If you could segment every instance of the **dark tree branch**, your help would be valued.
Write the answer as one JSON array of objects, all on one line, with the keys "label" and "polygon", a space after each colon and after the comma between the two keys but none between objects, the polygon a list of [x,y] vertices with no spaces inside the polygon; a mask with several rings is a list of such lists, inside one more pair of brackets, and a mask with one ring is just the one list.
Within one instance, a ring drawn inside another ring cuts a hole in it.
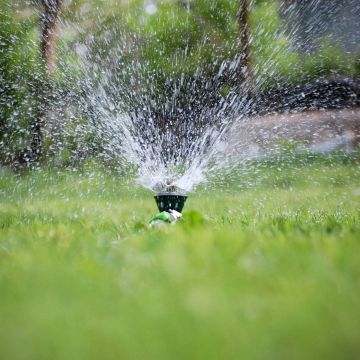
[{"label": "dark tree branch", "polygon": [[46,80],[41,82],[38,86],[37,93],[37,113],[31,127],[32,139],[30,147],[31,149],[33,163],[38,163],[43,153],[43,129],[46,122],[46,118],[50,105],[48,84],[48,80],[51,76],[55,69],[56,59],[57,26],[62,0],[42,0],[41,2],[43,10],[41,18],[41,25],[40,54],[44,71],[44,75]]},{"label": "dark tree branch", "polygon": [[252,81],[251,53],[251,48],[250,44],[251,40],[249,15],[250,9],[250,0],[240,0],[240,8],[237,16],[239,28],[239,39],[240,55],[240,59],[238,67],[238,77],[240,82],[248,87],[251,87]]}]

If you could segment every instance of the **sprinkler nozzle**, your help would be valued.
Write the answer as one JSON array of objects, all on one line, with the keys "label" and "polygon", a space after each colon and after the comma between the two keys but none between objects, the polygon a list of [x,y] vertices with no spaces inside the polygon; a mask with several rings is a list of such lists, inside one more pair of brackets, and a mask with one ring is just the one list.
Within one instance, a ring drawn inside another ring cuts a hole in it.
[{"label": "sprinkler nozzle", "polygon": [[160,212],[166,211],[167,212],[174,210],[179,213],[182,211],[187,198],[185,191],[178,187],[173,179],[170,178],[156,184],[154,190],[158,192],[154,197]]},{"label": "sprinkler nozzle", "polygon": [[187,197],[186,195],[180,193],[170,192],[159,192],[154,197],[158,207],[159,211],[161,212],[165,211],[170,212],[170,210],[174,210],[180,213],[182,212],[184,205],[186,201]]}]

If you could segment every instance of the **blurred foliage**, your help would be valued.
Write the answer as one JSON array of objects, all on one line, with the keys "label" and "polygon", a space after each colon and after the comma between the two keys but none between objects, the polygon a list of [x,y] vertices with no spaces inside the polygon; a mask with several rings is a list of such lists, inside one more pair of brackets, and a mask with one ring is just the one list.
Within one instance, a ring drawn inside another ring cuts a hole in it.
[{"label": "blurred foliage", "polygon": [[[58,70],[53,76],[51,88],[61,100],[68,93],[82,92],[78,86],[84,73],[84,59],[90,61],[94,78],[101,79],[105,69],[113,69],[113,88],[121,86],[121,81],[134,92],[151,94],[158,105],[173,95],[174,84],[184,83],[191,84],[197,78],[205,84],[207,80],[216,78],[222,85],[215,90],[219,96],[225,96],[235,87],[239,87],[237,75],[231,65],[239,56],[237,12],[239,5],[239,0],[168,0],[160,1],[74,0],[64,2],[58,34]],[[0,5],[0,161],[3,162],[7,155],[26,146],[29,138],[29,122],[33,117],[37,83],[42,77],[39,54],[39,1],[17,1],[3,0]],[[292,86],[320,77],[358,77],[360,73],[359,53],[345,53],[339,44],[327,37],[322,39],[317,51],[309,55],[297,52],[284,28],[278,1],[257,0],[253,2],[250,15],[252,62],[257,91],[263,92],[286,84]],[[218,75],[225,65],[226,69],[221,79]],[[135,98],[129,98],[130,107]]]},{"label": "blurred foliage", "polygon": [[158,4],[156,14],[147,14],[143,8],[143,1],[132,2],[129,8],[129,15],[126,20],[130,30],[138,34],[142,40],[141,53],[145,61],[149,62],[151,69],[160,70],[171,76],[180,76],[184,73],[193,74],[199,67],[212,75],[214,64],[220,65],[224,61],[236,56],[236,42],[237,30],[236,17],[237,7],[235,2],[231,0],[219,1],[206,1],[200,0],[191,2],[191,7],[187,8],[186,3],[180,1],[174,2],[163,2]]},{"label": "blurred foliage", "polygon": [[20,145],[24,146],[24,138],[26,139],[28,134],[29,120],[33,115],[33,85],[39,75],[39,60],[37,54],[37,46],[36,21],[33,17],[19,13],[17,7],[11,7],[9,1],[0,2],[0,161],[4,161],[5,157],[16,149]]},{"label": "blurred foliage", "polygon": [[[8,360],[77,359],[81,360],[146,359],[150,360],[217,359],[358,359],[360,353],[359,328],[360,306],[360,257],[359,168],[356,164],[343,166],[340,162],[325,165],[320,162],[310,169],[306,167],[289,168],[285,171],[265,170],[254,179],[254,171],[236,173],[240,186],[224,191],[206,189],[190,196],[185,207],[183,223],[157,230],[147,228],[147,224],[156,207],[151,195],[99,170],[93,164],[81,171],[40,170],[21,177],[11,174],[0,176],[0,335],[0,358]],[[252,185],[253,180],[260,183],[255,189]]]}]

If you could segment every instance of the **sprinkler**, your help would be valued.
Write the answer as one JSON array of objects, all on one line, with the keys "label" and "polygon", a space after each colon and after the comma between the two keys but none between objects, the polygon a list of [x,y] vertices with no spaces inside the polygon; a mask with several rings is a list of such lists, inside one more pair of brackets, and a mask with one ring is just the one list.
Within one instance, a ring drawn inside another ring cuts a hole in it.
[{"label": "sprinkler", "polygon": [[187,198],[187,196],[178,192],[158,192],[154,197],[160,212],[167,211],[165,212],[170,212],[170,210],[175,210],[180,213],[182,212],[185,203]]},{"label": "sprinkler", "polygon": [[182,211],[187,198],[184,191],[172,183],[174,182],[168,179],[167,181],[156,184],[153,189],[158,192],[154,197],[160,213],[156,215],[151,219],[149,223],[149,227],[160,227],[167,224],[175,224],[182,216]]},{"label": "sprinkler", "polygon": [[174,185],[172,181],[168,179],[165,183],[157,183],[156,187],[158,191],[154,197],[157,205],[160,212],[174,210],[180,213],[182,212],[185,203],[187,198],[183,190]]}]

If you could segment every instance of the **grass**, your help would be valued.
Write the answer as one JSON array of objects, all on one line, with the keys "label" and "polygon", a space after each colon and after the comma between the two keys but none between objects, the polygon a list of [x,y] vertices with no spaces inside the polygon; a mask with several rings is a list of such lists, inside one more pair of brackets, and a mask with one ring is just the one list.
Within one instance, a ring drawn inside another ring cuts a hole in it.
[{"label": "grass", "polygon": [[149,193],[103,172],[46,170],[25,175],[3,174],[0,179],[0,359],[48,360],[65,359],[281,359],[354,359],[360,357],[360,171],[357,163],[315,161],[304,165],[279,167],[279,164],[266,164],[241,176],[232,176],[227,191],[220,191],[214,186],[207,191],[203,189],[189,197],[183,221],[175,226],[158,230],[148,229],[146,224],[155,211],[155,204]]}]

